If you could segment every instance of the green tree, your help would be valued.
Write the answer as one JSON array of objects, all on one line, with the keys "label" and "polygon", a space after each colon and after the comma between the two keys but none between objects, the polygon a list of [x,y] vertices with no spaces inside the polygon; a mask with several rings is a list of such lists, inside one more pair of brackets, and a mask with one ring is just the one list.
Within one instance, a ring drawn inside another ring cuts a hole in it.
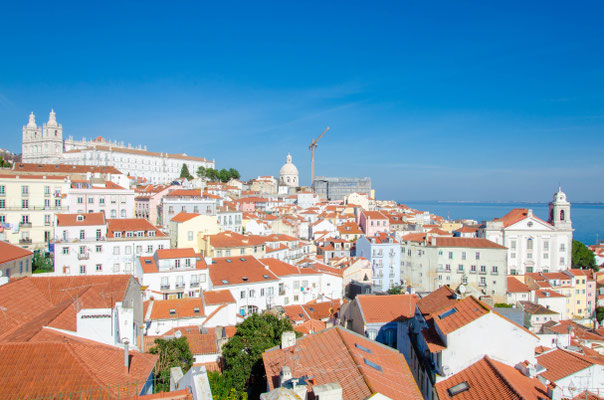
[{"label": "green tree", "polygon": [[208,168],[207,170],[206,168],[206,176],[209,180],[213,181],[218,180],[218,172],[217,170],[212,168]]},{"label": "green tree", "polygon": [[206,177],[206,168],[205,168],[202,166],[200,166],[197,171],[197,175],[199,178],[203,178]]},{"label": "green tree", "polygon": [[3,168],[8,168],[12,167],[12,164],[8,161],[6,161],[2,158],[4,157],[0,157],[0,167]]},{"label": "green tree", "polygon": [[386,292],[389,294],[401,294],[402,292],[402,290],[400,286],[395,287],[391,288]]},{"label": "green tree", "polygon": [[230,179],[230,175],[231,176],[229,171],[225,169],[221,169],[218,174],[218,176],[221,182],[226,182]]},{"label": "green tree", "polygon": [[32,273],[38,273],[53,272],[54,270],[53,263],[53,259],[50,255],[40,251],[35,251],[33,256],[32,263]]},{"label": "green tree", "polygon": [[592,269],[598,271],[598,266],[596,265],[595,256],[593,252],[586,246],[581,242],[577,240],[573,240],[572,247],[572,264],[573,268]]},{"label": "green tree", "polygon": [[193,178],[190,173],[188,169],[188,167],[184,162],[181,169],[180,178],[185,178],[189,180]]},{"label": "green tree", "polygon": [[221,374],[217,371],[213,371],[208,373],[208,377],[212,393],[213,399],[218,400],[248,400],[247,392],[241,391],[237,391],[233,386],[232,379],[229,374]]},{"label": "green tree", "polygon": [[167,340],[162,338],[154,339],[155,346],[149,350],[150,353],[160,355],[154,369],[155,392],[162,392],[170,390],[170,369],[174,367],[181,367],[183,374],[186,374],[193,364],[194,359],[186,336]]},{"label": "green tree", "polygon": [[241,176],[238,170],[233,168],[230,168],[229,171],[230,175],[230,179],[240,179]]},{"label": "green tree", "polygon": [[293,329],[289,319],[281,318],[269,313],[253,314],[237,326],[236,334],[221,348],[225,363],[224,378],[229,386],[235,389],[236,393],[250,392],[250,397],[254,398],[266,389],[266,384],[264,368],[261,355],[266,350],[280,344],[282,333]]},{"label": "green tree", "polygon": [[597,307],[596,310],[596,315],[597,321],[601,323],[604,318],[604,307]]}]

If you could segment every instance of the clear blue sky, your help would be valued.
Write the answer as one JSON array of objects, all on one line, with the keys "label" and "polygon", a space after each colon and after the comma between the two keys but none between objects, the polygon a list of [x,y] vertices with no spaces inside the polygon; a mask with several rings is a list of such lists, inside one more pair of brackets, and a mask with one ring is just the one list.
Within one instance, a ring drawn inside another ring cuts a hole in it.
[{"label": "clear blue sky", "polygon": [[217,167],[236,167],[245,178],[276,174],[290,151],[306,185],[310,179],[309,143],[329,124],[332,130],[318,143],[316,174],[334,176],[371,176],[379,198],[402,200],[526,200],[549,201],[559,182],[572,200],[604,201],[604,7],[602,2],[462,2],[395,1],[391,2],[322,1],[318,2],[262,1],[88,2],[4,2],[0,16],[0,146],[20,153],[21,131],[30,111],[36,112],[38,123],[45,122],[52,107],[67,136],[107,138],[148,145],[149,150],[187,153],[215,159]]}]

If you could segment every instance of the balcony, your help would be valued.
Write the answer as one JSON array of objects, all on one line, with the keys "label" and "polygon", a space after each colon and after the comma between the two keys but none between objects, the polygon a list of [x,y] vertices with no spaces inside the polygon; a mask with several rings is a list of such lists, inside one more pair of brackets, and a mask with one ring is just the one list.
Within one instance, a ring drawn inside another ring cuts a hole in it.
[{"label": "balcony", "polygon": [[279,290],[279,296],[283,296],[286,295],[286,291],[284,290]]},{"label": "balcony", "polygon": [[26,193],[22,192],[22,197],[29,197],[29,193],[27,191]]},{"label": "balcony", "polygon": [[491,275],[497,275],[500,273],[497,271],[491,271]]},{"label": "balcony", "polygon": [[190,287],[199,287],[200,283],[198,282],[191,282],[190,285]]},{"label": "balcony", "polygon": [[171,287],[170,284],[161,284],[160,287],[161,290],[170,290]]},{"label": "balcony", "polygon": [[481,270],[480,272],[479,270],[479,275],[486,275],[487,273],[485,269],[485,271]]},{"label": "balcony", "polygon": [[456,274],[464,274],[464,270],[459,270],[459,268],[456,272],[458,273]]},{"label": "balcony", "polygon": [[88,260],[90,258],[90,254],[87,252],[85,253],[78,253],[77,257],[79,261],[80,260]]},{"label": "balcony", "polygon": [[32,239],[30,238],[23,238],[19,240],[19,244],[21,245],[25,245],[32,244]]},{"label": "balcony", "polygon": [[20,222],[19,225],[20,228],[32,228],[32,223],[30,222]]},{"label": "balcony", "polygon": [[177,288],[183,288],[185,287],[185,283],[183,282],[177,282],[175,286]]}]

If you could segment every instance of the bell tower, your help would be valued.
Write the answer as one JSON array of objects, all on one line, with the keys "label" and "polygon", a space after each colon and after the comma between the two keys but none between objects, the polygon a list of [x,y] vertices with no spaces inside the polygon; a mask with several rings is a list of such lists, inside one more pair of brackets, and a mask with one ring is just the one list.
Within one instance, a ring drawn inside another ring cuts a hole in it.
[{"label": "bell tower", "polygon": [[40,142],[42,138],[42,129],[38,127],[35,121],[35,116],[32,111],[29,116],[29,120],[27,125],[22,128],[22,161],[26,163],[33,163],[37,162],[37,158],[40,154]]},{"label": "bell tower", "polygon": [[553,195],[553,201],[549,205],[549,217],[548,222],[554,226],[558,230],[568,230],[572,231],[571,210],[571,204],[567,200],[566,194],[559,187],[557,192]]},{"label": "bell tower", "polygon": [[57,163],[61,160],[63,152],[63,148],[62,125],[57,123],[55,111],[51,109],[48,122],[41,127],[37,127],[33,111],[29,117],[28,125],[23,127],[22,154],[22,161],[25,163]]}]

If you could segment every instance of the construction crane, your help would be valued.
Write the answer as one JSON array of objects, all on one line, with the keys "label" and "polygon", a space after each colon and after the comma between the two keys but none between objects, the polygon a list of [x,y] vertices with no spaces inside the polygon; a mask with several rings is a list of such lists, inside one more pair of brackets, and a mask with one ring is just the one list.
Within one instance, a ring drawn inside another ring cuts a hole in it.
[{"label": "construction crane", "polygon": [[311,152],[311,187],[314,183],[315,173],[314,174],[315,166],[315,150],[318,146],[317,143],[324,135],[330,128],[329,125],[317,139],[313,141],[309,147],[309,149]]}]

